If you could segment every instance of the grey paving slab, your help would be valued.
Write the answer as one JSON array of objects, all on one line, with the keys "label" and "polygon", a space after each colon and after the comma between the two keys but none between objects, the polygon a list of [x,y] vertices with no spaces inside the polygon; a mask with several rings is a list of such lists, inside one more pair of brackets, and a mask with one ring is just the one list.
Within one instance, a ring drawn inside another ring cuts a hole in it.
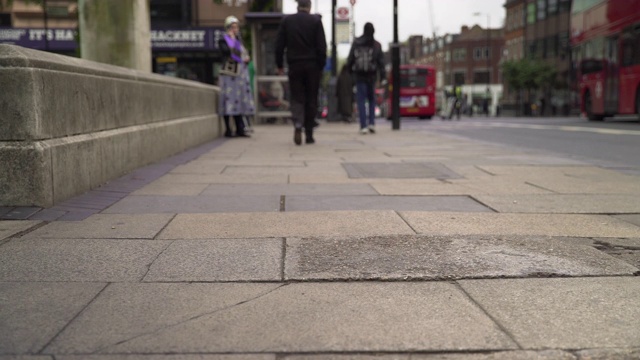
[{"label": "grey paving slab", "polygon": [[[148,353],[271,352],[404,351],[494,349],[513,349],[517,346],[474,304],[454,284],[430,283],[347,283],[291,284],[274,289],[274,285],[242,284],[194,284],[190,285],[146,284],[116,284],[110,287],[60,335],[43,353]],[[221,304],[226,299],[242,291],[254,290],[252,295],[235,296],[234,300]],[[192,312],[182,301],[203,305]]]},{"label": "grey paving slab", "polygon": [[528,213],[599,214],[613,214],[640,213],[640,195],[628,195],[567,194],[505,195],[480,195],[475,196],[479,201],[494,209],[499,212],[510,213]]},{"label": "grey paving slab", "polygon": [[635,225],[640,226],[640,214],[630,214],[628,215],[615,215],[614,217],[616,218]]},{"label": "grey paving slab", "polygon": [[44,209],[30,217],[31,220],[54,221],[60,218],[65,215],[69,211],[50,208],[48,209]]},{"label": "grey paving slab", "polygon": [[402,217],[418,234],[447,235],[538,235],[576,237],[623,237],[635,238],[640,237],[640,227],[625,222],[606,215],[562,214],[516,214],[494,213],[417,212],[400,212]]},{"label": "grey paving slab", "polygon": [[208,186],[201,195],[214,196],[222,196],[232,194],[240,194],[248,196],[279,195],[284,195],[288,196],[295,195],[375,195],[379,194],[368,184],[268,184],[262,185],[240,184],[217,184]]},{"label": "grey paving slab", "polygon": [[640,278],[635,277],[551,279],[467,280],[460,281],[462,288],[505,329],[509,332],[524,349],[554,348],[559,349],[618,348],[640,348],[640,328],[637,323],[640,318]]},{"label": "grey paving slab", "polygon": [[492,210],[481,204],[469,197],[464,196],[373,196],[361,195],[363,196],[287,196],[285,200],[285,207],[286,211],[325,211],[348,210],[385,210],[408,211],[440,211],[493,212]]},{"label": "grey paving slab", "polygon": [[195,196],[201,194],[204,189],[209,185],[207,184],[180,184],[170,183],[154,182],[139,189],[131,193],[131,195],[153,195],[176,196]]},{"label": "grey paving slab", "polygon": [[622,349],[617,349],[605,348],[603,349],[595,349],[581,350],[576,352],[577,358],[579,360],[635,360],[640,359],[640,348]]},{"label": "grey paving slab", "polygon": [[235,184],[239,183],[244,184],[283,184],[288,183],[288,175],[285,173],[275,173],[271,174],[264,174],[257,178],[254,174],[242,174],[230,175],[220,174],[216,175],[212,174],[168,174],[157,180],[158,183],[163,183],[184,184],[195,183],[216,184],[223,183]]},{"label": "grey paving slab", "polygon": [[532,184],[539,187],[548,189],[554,192],[572,194],[626,194],[635,195],[640,193],[640,177],[625,179],[620,179],[618,175],[613,175],[606,179],[601,178],[587,179],[583,179],[572,177],[555,177],[545,178],[536,177],[528,181]]},{"label": "grey paving slab", "polygon": [[[197,283],[185,284],[116,283],[109,285],[94,302],[47,347],[43,350],[43,354],[70,355],[75,354],[104,353],[114,345],[131,339],[135,339],[146,334],[151,334],[211,315],[231,309],[239,304],[250,302],[271,292],[281,286],[280,284],[232,284],[228,283],[210,284]],[[167,351],[153,351],[145,352],[151,354],[161,354]]]},{"label": "grey paving slab", "polygon": [[1,216],[0,220],[25,220],[29,218],[33,215],[43,209],[39,207],[15,207]]},{"label": "grey paving slab", "polygon": [[283,240],[277,239],[217,239],[215,240],[181,240],[173,242],[153,263],[144,279],[148,282],[205,281],[282,281],[283,245]]},{"label": "grey paving slab", "polygon": [[183,165],[178,166],[170,171],[173,174],[219,174],[223,172],[226,165],[222,163],[211,162],[211,161],[196,160]]},{"label": "grey paving slab", "polygon": [[175,218],[162,232],[157,238],[162,239],[203,239],[226,238],[255,238],[297,236],[314,236],[353,235],[357,236],[378,235],[389,235],[416,234],[395,211],[381,210],[379,211],[334,211],[300,212],[244,213],[194,214],[178,214]]},{"label": "grey paving slab", "polygon": [[151,354],[125,355],[70,355],[56,356],[56,360],[276,360],[276,354],[192,354],[170,355]]},{"label": "grey paving slab", "polygon": [[12,240],[0,247],[0,281],[84,281],[103,282],[140,281],[148,270],[149,264],[157,257],[159,253],[169,245],[170,241],[75,239],[23,239]]},{"label": "grey paving slab", "polygon": [[386,195],[464,195],[487,194],[538,194],[549,193],[549,191],[523,183],[499,181],[482,181],[465,179],[463,182],[453,180],[445,182],[435,183],[403,183],[399,182],[389,183],[375,183],[370,184],[381,194]]},{"label": "grey paving slab", "polygon": [[538,237],[510,237],[470,236],[460,237],[424,236],[378,236],[372,237],[330,238],[287,238],[285,266],[285,276],[287,280],[327,280],[380,279],[384,280],[485,278],[496,277],[568,276],[632,275],[640,269],[605,254],[591,247],[576,245],[552,238]]},{"label": "grey paving slab", "polygon": [[416,354],[411,356],[411,360],[577,360],[575,356],[570,352],[558,350],[542,350],[538,351],[506,351],[481,354]]},{"label": "grey paving slab", "polygon": [[48,224],[26,235],[26,236],[36,238],[74,238],[113,239],[117,238],[132,239],[153,239],[168,222],[173,218],[174,214],[137,214],[133,215],[129,214],[95,214],[81,221],[59,221]]},{"label": "grey paving slab", "polygon": [[410,360],[411,356],[410,354],[306,354],[302,355],[286,355],[282,356],[282,359],[287,360]]},{"label": "grey paving slab", "polygon": [[53,360],[55,359],[51,356],[41,355],[5,355],[7,356],[0,355],[0,360]]},{"label": "grey paving slab", "polygon": [[408,178],[435,178],[442,179],[459,178],[460,176],[442,164],[432,163],[407,162],[407,163],[342,163],[350,178],[393,178],[397,179]]},{"label": "grey paving slab", "polygon": [[41,221],[31,220],[8,220],[6,221],[0,221],[0,240],[2,240],[21,232],[25,231],[41,223]]},{"label": "grey paving slab", "polygon": [[268,195],[256,196],[239,194],[237,195],[211,196],[153,196],[149,195],[141,196],[129,196],[103,211],[104,214],[132,214],[167,213],[171,214],[178,213],[201,213],[224,212],[257,212],[280,211],[280,196],[274,195]]},{"label": "grey paving slab", "polygon": [[60,331],[104,288],[106,284],[92,283],[8,283],[0,282],[0,340],[0,354],[4,355],[15,354],[32,354],[37,353]]}]

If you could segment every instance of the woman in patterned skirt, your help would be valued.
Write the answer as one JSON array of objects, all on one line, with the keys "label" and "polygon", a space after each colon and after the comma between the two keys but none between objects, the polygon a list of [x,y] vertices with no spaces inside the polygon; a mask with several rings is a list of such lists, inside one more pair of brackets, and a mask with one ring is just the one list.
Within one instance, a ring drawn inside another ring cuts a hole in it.
[{"label": "woman in patterned skirt", "polygon": [[225,26],[226,32],[220,40],[218,44],[222,53],[226,58],[223,67],[223,71],[219,76],[220,95],[219,108],[225,124],[225,137],[234,137],[230,127],[230,115],[235,119],[236,131],[235,136],[242,137],[250,137],[245,131],[245,125],[242,116],[253,115],[255,111],[253,99],[249,82],[249,78],[247,70],[247,64],[250,60],[243,48],[240,38],[239,31],[239,21],[235,16],[230,16],[225,19]]}]

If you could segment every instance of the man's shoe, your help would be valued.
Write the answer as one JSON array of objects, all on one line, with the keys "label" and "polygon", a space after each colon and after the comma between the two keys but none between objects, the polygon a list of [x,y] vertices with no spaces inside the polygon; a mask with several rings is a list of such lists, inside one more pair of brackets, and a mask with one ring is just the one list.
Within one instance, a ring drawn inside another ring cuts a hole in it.
[{"label": "man's shoe", "polygon": [[375,134],[376,130],[375,132],[375,127],[373,125],[369,125],[368,129],[370,133]]},{"label": "man's shoe", "polygon": [[315,142],[314,138],[312,137],[307,137],[305,141],[306,144],[314,144]]},{"label": "man's shoe", "polygon": [[361,134],[364,135],[368,134],[368,132],[369,132],[367,128],[362,128],[360,131]]},{"label": "man's shoe", "polygon": [[249,134],[245,133],[238,133],[237,132],[236,137],[241,137],[250,138],[251,136]]},{"label": "man's shoe", "polygon": [[294,131],[294,143],[297,145],[301,145],[302,141],[302,129],[296,128]]}]

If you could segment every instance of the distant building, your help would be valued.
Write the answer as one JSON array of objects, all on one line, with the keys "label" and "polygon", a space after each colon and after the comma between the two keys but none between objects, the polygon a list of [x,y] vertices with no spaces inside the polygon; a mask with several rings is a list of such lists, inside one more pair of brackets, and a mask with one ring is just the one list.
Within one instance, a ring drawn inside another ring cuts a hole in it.
[{"label": "distant building", "polygon": [[557,85],[550,89],[544,89],[528,98],[505,87],[505,95],[503,101],[505,110],[511,110],[515,113],[516,100],[519,95],[524,103],[538,102],[542,99],[547,104],[544,115],[563,114],[568,114],[573,106],[571,88],[573,83],[571,67],[570,34],[570,16],[571,0],[507,0],[504,6],[506,10],[505,31],[505,60],[516,60],[526,58],[543,61],[549,64],[558,71]]},{"label": "distant building", "polygon": [[432,65],[436,67],[436,85],[439,91],[439,102],[443,104],[445,91],[451,91],[454,85],[460,85],[466,101],[467,109],[478,110],[486,97],[489,101],[490,113],[495,114],[497,105],[502,93],[502,84],[500,64],[504,46],[504,29],[487,29],[476,25],[472,27],[462,26],[460,34],[448,34],[440,37],[423,39],[422,54],[420,58],[413,59],[413,63]]}]

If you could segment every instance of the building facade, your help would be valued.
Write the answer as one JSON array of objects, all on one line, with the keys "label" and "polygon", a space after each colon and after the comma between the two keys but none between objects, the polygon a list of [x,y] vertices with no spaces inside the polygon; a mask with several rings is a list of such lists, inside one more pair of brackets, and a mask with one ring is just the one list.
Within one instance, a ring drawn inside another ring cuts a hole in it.
[{"label": "building facade", "polygon": [[[538,114],[543,115],[568,115],[576,105],[571,89],[572,85],[575,81],[571,67],[570,32],[570,20],[571,0],[507,0],[505,4],[506,13],[505,28],[505,60],[518,60],[524,58],[545,62],[553,67],[557,72],[556,84],[546,89],[541,89],[534,93],[523,92],[519,94],[505,87],[505,95],[503,101],[504,109],[515,109],[518,101],[522,102],[526,105],[537,103]],[[528,113],[528,106],[523,113]]]},{"label": "building facade", "polygon": [[[232,15],[237,17],[244,26],[245,15],[255,3],[269,3],[272,11],[281,11],[282,0],[269,2],[261,0],[224,0],[218,4],[210,0],[150,0],[151,39],[154,72],[214,84],[216,81],[221,58],[217,43],[224,30],[224,21],[227,16]],[[78,56],[78,8],[76,0],[46,0],[46,12],[42,5],[22,0],[14,0],[12,6],[3,6],[0,12],[0,43],[14,44],[30,48],[73,56]]]}]

